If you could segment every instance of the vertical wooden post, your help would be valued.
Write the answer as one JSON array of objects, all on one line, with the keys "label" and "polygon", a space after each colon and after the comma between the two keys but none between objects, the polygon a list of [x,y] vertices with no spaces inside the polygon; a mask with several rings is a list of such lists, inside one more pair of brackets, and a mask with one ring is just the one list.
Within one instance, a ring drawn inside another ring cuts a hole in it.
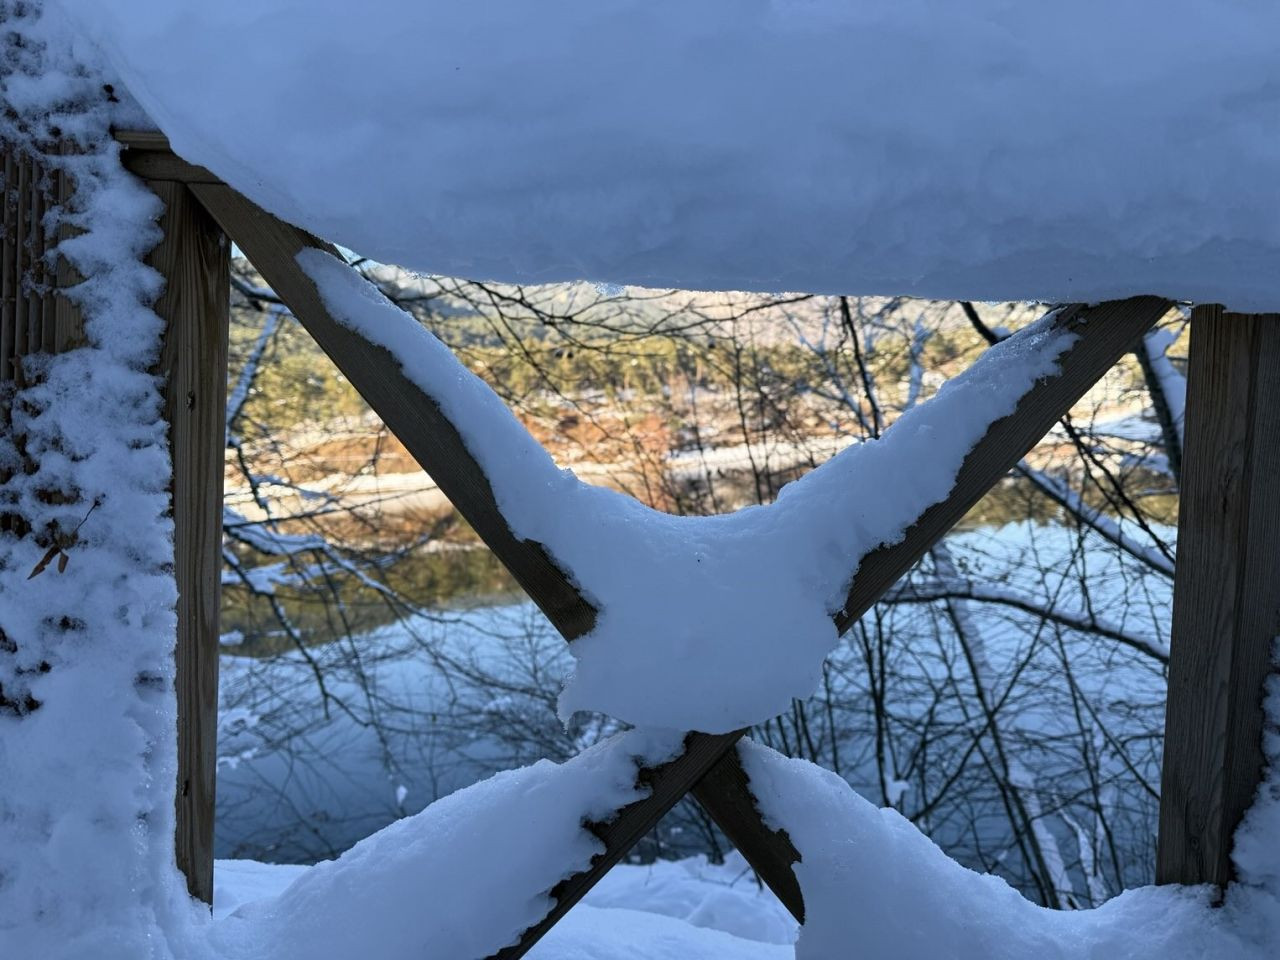
[{"label": "vertical wooden post", "polygon": [[1263,684],[1270,667],[1271,644],[1280,632],[1280,500],[1275,493],[1280,470],[1280,315],[1236,315],[1211,306],[1193,312],[1178,541],[1156,882],[1226,884],[1233,876],[1230,854],[1233,833],[1254,797],[1264,766],[1261,742]]},{"label": "vertical wooden post", "polygon": [[148,184],[167,205],[161,223],[165,236],[148,260],[166,279],[165,291],[155,309],[167,323],[159,371],[165,376],[165,416],[170,430],[176,583],[178,587],[176,669],[178,725],[178,778],[176,808],[176,856],[192,895],[211,904],[213,889],[213,844],[223,472],[225,438],[226,364],[229,305],[229,245],[223,233],[183,183],[154,180]]}]

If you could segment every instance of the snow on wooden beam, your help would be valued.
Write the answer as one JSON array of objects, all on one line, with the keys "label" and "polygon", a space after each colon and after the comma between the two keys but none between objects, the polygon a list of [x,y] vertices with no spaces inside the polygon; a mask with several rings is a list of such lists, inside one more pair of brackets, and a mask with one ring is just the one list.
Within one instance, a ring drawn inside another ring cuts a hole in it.
[{"label": "snow on wooden beam", "polygon": [[[539,545],[513,536],[496,503],[488,479],[436,402],[408,379],[393,356],[336,321],[326,309],[309,277],[300,270],[295,255],[306,246],[335,252],[328,245],[273,217],[225,185],[191,184],[195,192],[335,363],[433,479],[564,637],[570,641],[590,631],[597,613]],[[800,858],[783,835],[764,825],[756,811],[735,752],[729,750],[741,734],[720,735],[692,734],[684,756],[669,766],[645,774],[654,787],[654,794],[598,828],[608,852],[586,873],[570,879],[557,892],[557,910],[527,936],[515,958],[530,946],[615,863],[714,765],[720,768],[715,782],[724,785],[717,798],[715,788],[699,788],[696,795],[743,854],[797,918],[804,918],[800,889],[789,866]]]},{"label": "snow on wooden beam", "polygon": [[1231,847],[1234,831],[1254,798],[1265,766],[1262,746],[1264,681],[1270,669],[1271,646],[1280,633],[1280,504],[1274,493],[1275,478],[1280,475],[1280,315],[1229,315],[1217,306],[1197,307],[1192,316],[1184,457],[1183,462],[1156,877],[1159,883],[1226,883],[1232,879]]},{"label": "snow on wooden beam", "polygon": [[[309,331],[423,465],[568,640],[588,632],[596,614],[539,545],[514,538],[494,500],[487,478],[434,401],[408,380],[392,356],[330,317],[310,278],[298,267],[297,254],[307,247],[335,252],[327,245],[268,214],[226,185],[192,182],[191,187]],[[1025,397],[1014,415],[997,423],[964,463],[952,497],[926,512],[900,544],[877,551],[862,563],[838,626],[845,630],[1035,444],[1051,426],[1169,307],[1169,302],[1151,296],[1089,308],[1078,305],[1061,310],[1057,322],[1077,334],[1077,341],[1063,358],[1061,375],[1043,381]],[[803,918],[803,902],[791,866],[799,857],[786,835],[768,827],[761,819],[733,745],[741,733],[716,736],[690,734],[683,756],[642,776],[653,785],[653,795],[618,812],[609,822],[593,827],[607,848],[588,870],[565,881],[554,892],[556,907],[515,945],[495,955],[507,960],[521,956],[690,789],[796,916]]]}]

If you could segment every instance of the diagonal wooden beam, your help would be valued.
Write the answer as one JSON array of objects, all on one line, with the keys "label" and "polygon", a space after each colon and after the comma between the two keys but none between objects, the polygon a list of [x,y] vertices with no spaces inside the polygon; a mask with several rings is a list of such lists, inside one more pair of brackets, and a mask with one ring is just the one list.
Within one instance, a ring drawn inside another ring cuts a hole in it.
[{"label": "diagonal wooden beam", "polygon": [[[270,215],[227,185],[193,180],[187,184],[299,320],[435,482],[568,642],[591,631],[597,614],[539,544],[514,537],[498,507],[488,479],[438,405],[406,377],[390,353],[334,320],[295,257],[304,249],[319,249],[338,257],[336,248]],[[571,906],[661,818],[718,761],[718,774],[695,791],[695,797],[794,916],[803,921],[803,899],[790,866],[800,858],[784,833],[766,826],[757,811],[736,753],[729,749],[745,731],[728,737],[692,734],[685,756],[669,775],[662,770],[645,773],[657,783],[686,783],[684,789],[669,798],[659,792],[595,830],[615,842],[606,844],[608,852],[589,872],[563,885],[557,903]],[[625,844],[620,841],[631,833],[617,824],[639,816],[646,825]]]},{"label": "diagonal wooden beam", "polygon": [[[568,640],[589,630],[595,614],[539,545],[515,539],[498,510],[487,479],[435,403],[404,376],[392,355],[339,324],[328,312],[313,284],[296,262],[296,253],[308,248],[334,250],[309,235],[274,218],[224,184],[191,183],[193,191],[352,382],[453,501]],[[1025,396],[1014,414],[993,425],[962,465],[952,496],[926,511],[899,543],[868,554],[851,580],[849,597],[836,622],[842,633],[994,485],[1171,305],[1158,297],[1142,297],[1090,307],[1076,305],[1059,311],[1057,324],[1076,333],[1078,339],[1062,359],[1060,375],[1044,380]],[[715,736],[691,733],[682,756],[642,776],[654,786],[652,795],[625,808],[606,824],[593,827],[607,848],[589,869],[556,887],[556,908],[517,943],[494,956],[507,960],[522,956],[689,788],[797,917],[803,918],[803,903],[790,865],[800,858],[787,837],[762,822],[732,746],[744,732]]]},{"label": "diagonal wooden beam", "polygon": [[[1173,305],[1158,297],[1139,297],[1092,306],[1072,305],[1060,309],[1055,323],[1076,333],[1078,338],[1061,359],[1059,375],[1040,382],[1022,398],[1013,414],[995,423],[965,458],[949,497],[924,511],[897,544],[883,546],[864,556],[851,582],[843,609],[834,619],[842,635],[945,535],[1070,409]],[[694,787],[694,796],[776,892],[789,889],[788,879],[799,896],[790,865],[801,858],[785,833],[774,832],[761,822],[740,763],[722,762]],[[799,913],[780,892],[779,897],[802,922],[803,901]]]}]

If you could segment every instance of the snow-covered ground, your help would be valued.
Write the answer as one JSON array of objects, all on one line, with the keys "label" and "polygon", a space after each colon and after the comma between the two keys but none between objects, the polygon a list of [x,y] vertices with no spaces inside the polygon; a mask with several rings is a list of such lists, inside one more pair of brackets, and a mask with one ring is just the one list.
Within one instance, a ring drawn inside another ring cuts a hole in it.
[{"label": "snow-covered ground", "polygon": [[[761,887],[744,861],[735,853],[722,865],[712,865],[700,857],[642,865],[623,864],[615,867],[529,956],[549,960],[621,957],[685,960],[691,957],[782,960],[790,958],[799,927],[768,889]],[[214,916],[221,919],[245,904],[279,895],[308,868],[302,866],[270,864],[246,860],[220,860],[215,863]]]}]

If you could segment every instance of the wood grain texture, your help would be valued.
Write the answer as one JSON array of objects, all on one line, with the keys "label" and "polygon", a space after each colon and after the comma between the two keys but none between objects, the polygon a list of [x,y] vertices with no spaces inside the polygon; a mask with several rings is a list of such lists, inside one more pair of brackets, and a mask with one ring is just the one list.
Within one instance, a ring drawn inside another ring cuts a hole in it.
[{"label": "wood grain texture", "polygon": [[737,749],[719,759],[694,785],[692,794],[757,873],[797,921],[804,924],[805,908],[802,890],[794,872],[794,865],[802,859],[786,831],[770,828],[763,819]]},{"label": "wood grain texture", "polygon": [[1157,883],[1226,883],[1234,876],[1230,856],[1232,835],[1255,795],[1264,767],[1262,745],[1264,680],[1270,671],[1270,647],[1280,632],[1280,502],[1274,490],[1280,471],[1280,315],[1231,315],[1212,305],[1193,311],[1180,506],[1157,861]]},{"label": "wood grain texture", "polygon": [[[567,639],[582,635],[594,620],[594,613],[539,545],[514,540],[497,507],[485,476],[433,402],[406,379],[390,354],[340,326],[329,316],[312,283],[296,264],[296,253],[305,248],[332,249],[270,216],[226,186],[195,184],[191,187],[331,357],[431,475]],[[1024,400],[1017,413],[996,425],[965,461],[953,499],[926,513],[901,543],[870,556],[854,579],[841,630],[857,619],[847,612],[872,603],[1039,440],[1049,428],[1168,308],[1168,303],[1155,297],[1062,311],[1057,321],[1080,336],[1064,359],[1062,375],[1042,382]],[[803,918],[803,901],[790,866],[800,858],[787,837],[763,824],[736,752],[728,749],[742,734],[690,735],[685,754],[662,769],[663,782],[688,785],[745,856],[798,917]],[[659,792],[627,808],[608,824],[592,826],[606,840],[607,852],[588,870],[557,887],[555,910],[516,944],[494,955],[502,960],[520,958],[676,801],[667,792]]]},{"label": "wood grain texture", "polygon": [[176,857],[193,897],[212,903],[221,546],[227,340],[229,313],[229,247],[221,230],[184,185],[167,181],[148,184],[166,204],[161,223],[165,238],[147,259],[166,279],[165,291],[154,309],[167,322],[159,368],[165,379],[164,415],[170,430],[175,563],[174,572],[178,589],[176,667],[178,730],[178,787],[176,793]]},{"label": "wood grain texture", "polygon": [[173,152],[166,136],[158,131],[116,130],[113,137],[122,146],[121,163],[131,172],[147,181],[172,181],[188,183],[221,184],[221,180],[204,167],[189,163]]},{"label": "wood grain texture", "polygon": [[18,257],[19,230],[17,199],[17,174],[19,160],[12,151],[5,150],[3,161],[3,235],[0,244],[0,382],[13,379],[15,349],[17,292],[19,288]]}]

